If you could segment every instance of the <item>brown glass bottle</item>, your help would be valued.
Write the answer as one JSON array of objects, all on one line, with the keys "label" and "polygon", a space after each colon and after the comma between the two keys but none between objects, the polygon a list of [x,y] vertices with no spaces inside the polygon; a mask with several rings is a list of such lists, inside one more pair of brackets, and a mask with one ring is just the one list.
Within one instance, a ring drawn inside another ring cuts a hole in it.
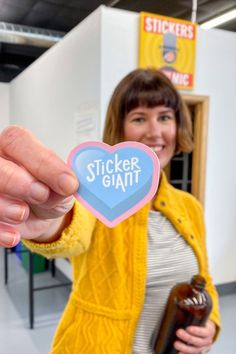
[{"label": "brown glass bottle", "polygon": [[187,283],[179,283],[171,290],[159,332],[155,346],[155,350],[157,354],[177,354],[178,352],[173,348],[174,343],[177,339],[176,334],[177,329],[181,328],[185,328],[190,325],[203,326],[205,323],[212,309],[212,301],[205,288],[206,281],[201,275],[196,275],[191,279],[191,284]]}]

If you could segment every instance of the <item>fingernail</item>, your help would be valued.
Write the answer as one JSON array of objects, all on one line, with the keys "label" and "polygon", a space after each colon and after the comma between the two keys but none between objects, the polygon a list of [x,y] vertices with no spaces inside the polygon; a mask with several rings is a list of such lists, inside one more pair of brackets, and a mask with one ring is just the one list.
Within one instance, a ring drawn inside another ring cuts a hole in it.
[{"label": "fingernail", "polygon": [[194,328],[192,327],[187,327],[186,330],[187,331],[191,333],[192,332],[194,332]]},{"label": "fingernail", "polygon": [[12,240],[11,247],[13,247],[19,242],[18,239],[17,235],[14,235]]},{"label": "fingernail", "polygon": [[65,195],[70,195],[74,193],[78,188],[78,181],[73,175],[65,173],[62,174],[58,176],[58,184],[60,189],[64,196]]},{"label": "fingernail", "polygon": [[49,193],[49,189],[46,186],[39,182],[33,182],[30,187],[30,196],[33,201],[38,202],[42,202],[46,201],[47,198]]},{"label": "fingernail", "polygon": [[18,244],[19,235],[5,231],[0,233],[0,239],[6,246],[7,247],[12,247],[16,245],[17,242]]},{"label": "fingernail", "polygon": [[178,329],[176,333],[176,334],[181,336],[182,335],[184,334],[184,330],[182,329]]},{"label": "fingernail", "polygon": [[20,221],[22,221],[24,218],[26,210],[25,208],[20,206],[21,205],[11,205],[6,208],[6,217],[11,220]]}]

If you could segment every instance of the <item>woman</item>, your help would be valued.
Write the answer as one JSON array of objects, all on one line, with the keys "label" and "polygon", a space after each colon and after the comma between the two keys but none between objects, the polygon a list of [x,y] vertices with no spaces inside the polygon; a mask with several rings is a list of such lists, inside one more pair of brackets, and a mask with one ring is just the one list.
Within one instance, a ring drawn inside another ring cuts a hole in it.
[{"label": "woman", "polygon": [[[27,131],[14,127],[2,133],[0,149],[6,166],[14,171],[9,181],[9,174],[1,172],[3,180],[8,178],[7,186],[0,189],[3,194],[2,201],[7,206],[18,205],[18,213],[13,219],[5,215],[1,220],[15,225],[6,225],[8,237],[8,244],[14,245],[21,235],[26,239],[25,244],[33,251],[48,257],[70,257],[73,268],[73,290],[55,336],[51,354],[68,353],[139,353],[146,354],[153,353],[155,341],[169,291],[176,282],[189,281],[194,274],[200,273],[206,278],[208,290],[213,300],[213,309],[205,327],[190,327],[185,330],[178,330],[175,348],[181,354],[193,353],[198,354],[209,350],[218,332],[219,324],[218,299],[208,271],[204,225],[201,206],[192,195],[175,189],[167,182],[164,172],[162,172],[159,188],[151,203],[112,229],[106,227],[77,202],[72,206],[71,194],[76,190],[78,186],[71,172],[55,154],[45,148]],[[192,150],[191,121],[185,106],[176,90],[168,79],[156,70],[137,69],[126,76],[115,89],[108,108],[104,132],[104,142],[112,145],[122,141],[137,141],[148,145],[158,156],[163,170],[176,152]]]}]

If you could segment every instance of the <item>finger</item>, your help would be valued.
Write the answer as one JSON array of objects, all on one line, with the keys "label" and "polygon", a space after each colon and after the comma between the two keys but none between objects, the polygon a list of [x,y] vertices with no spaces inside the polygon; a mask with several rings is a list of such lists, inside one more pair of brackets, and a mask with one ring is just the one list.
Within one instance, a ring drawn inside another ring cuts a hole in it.
[{"label": "finger", "polygon": [[72,170],[52,151],[39,142],[34,135],[22,127],[14,126],[10,126],[1,133],[0,140],[0,155],[4,156],[9,159],[13,159],[17,164],[21,164],[23,166],[38,180],[49,186],[53,190],[57,193],[64,196],[68,196],[74,193],[78,188],[78,182],[76,177]]},{"label": "finger", "polygon": [[20,240],[20,233],[11,226],[11,225],[0,223],[0,246],[3,247],[10,248],[16,246],[17,242],[18,244]]},{"label": "finger", "polygon": [[177,337],[182,341],[192,346],[199,347],[201,347],[206,346],[211,344],[212,340],[211,335],[210,337],[208,333],[205,328],[205,335],[201,337],[194,335],[196,334],[191,334],[186,331],[182,329],[179,329],[176,333]]},{"label": "finger", "polygon": [[22,201],[16,200],[17,199],[12,199],[6,196],[0,195],[0,220],[3,222],[13,224],[18,224],[23,222],[28,218],[29,212],[29,208],[27,204]]},{"label": "finger", "polygon": [[73,201],[74,203],[74,197],[72,196],[67,197],[63,197],[52,191],[50,191],[50,193],[49,197],[46,202],[43,203],[39,206],[42,208],[46,210],[48,209],[56,208],[60,205],[68,204],[68,203]]},{"label": "finger", "polygon": [[174,344],[174,347],[178,352],[186,354],[200,354],[203,349],[203,347],[200,348],[198,347],[191,346],[187,344],[180,341],[176,341]]},{"label": "finger", "polygon": [[[202,354],[207,353],[211,350],[211,347],[207,347],[209,348],[205,348],[199,349],[199,350],[198,354]],[[178,352],[178,354],[187,354],[183,352],[182,352]]]},{"label": "finger", "polygon": [[190,326],[186,328],[186,331],[191,334],[195,336],[201,337],[212,336],[212,338],[215,332],[215,328],[212,327],[208,325],[202,327],[198,326]]},{"label": "finger", "polygon": [[27,171],[13,162],[0,157],[0,194],[4,194],[14,198],[18,198],[34,204],[45,202],[49,196],[50,191],[48,187],[42,183],[38,181]]},{"label": "finger", "polygon": [[[201,354],[208,353],[211,349],[211,347],[209,347],[207,348],[199,349],[199,354]],[[178,352],[178,354],[187,354],[183,352],[182,352]]]},{"label": "finger", "polygon": [[47,202],[38,206],[37,205],[33,205],[32,204],[31,209],[35,216],[36,216],[42,220],[45,219],[54,219],[64,215],[69,212],[72,208],[74,204],[74,198],[72,197],[68,197],[63,199],[63,200],[56,195],[53,199],[54,200],[50,200]]}]

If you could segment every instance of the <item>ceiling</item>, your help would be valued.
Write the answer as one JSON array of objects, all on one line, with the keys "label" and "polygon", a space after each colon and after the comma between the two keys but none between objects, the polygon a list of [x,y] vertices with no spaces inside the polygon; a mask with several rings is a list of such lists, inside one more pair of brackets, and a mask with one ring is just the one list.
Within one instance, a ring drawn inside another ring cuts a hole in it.
[{"label": "ceiling", "polygon": [[[183,19],[191,21],[192,5],[192,0],[135,0],[109,0],[105,1],[93,0],[0,0],[0,21],[51,30],[61,31],[65,33],[69,31],[102,4],[108,6],[137,12],[144,11]],[[4,43],[0,41],[0,81],[8,82],[23,70],[44,52],[48,49],[42,46],[26,45],[10,43]],[[201,23],[236,7],[236,0],[198,0],[197,19],[197,23]],[[236,32],[236,19],[223,25],[219,28]]]}]

